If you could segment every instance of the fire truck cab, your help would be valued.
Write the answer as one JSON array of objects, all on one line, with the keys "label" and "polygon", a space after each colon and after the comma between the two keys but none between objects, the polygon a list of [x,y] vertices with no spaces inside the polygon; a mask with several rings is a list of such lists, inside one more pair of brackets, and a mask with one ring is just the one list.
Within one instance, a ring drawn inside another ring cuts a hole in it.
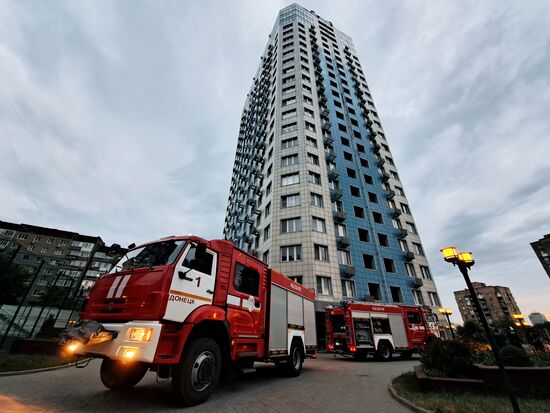
[{"label": "fire truck cab", "polygon": [[400,353],[402,358],[407,358],[424,346],[429,337],[435,337],[428,324],[433,317],[430,308],[422,306],[388,305],[347,301],[335,308],[330,307],[326,308],[326,334],[327,350],[334,353],[351,356],[360,359],[365,359],[369,354],[373,354],[382,360],[390,360],[393,353]]},{"label": "fire truck cab", "polygon": [[251,367],[255,361],[272,362],[279,364],[289,376],[299,376],[305,356],[315,356],[316,344],[314,306],[315,293],[270,268],[264,263],[225,240],[207,240],[194,236],[184,237],[169,237],[133,248],[108,273],[101,276],[94,286],[80,318],[84,322],[62,333],[61,342],[76,355],[103,358],[100,374],[102,382],[111,389],[125,389],[137,384],[148,370],[156,371],[160,378],[172,378],[172,389],[175,396],[185,405],[197,404],[207,399],[215,387],[223,368],[237,366],[242,368]]}]

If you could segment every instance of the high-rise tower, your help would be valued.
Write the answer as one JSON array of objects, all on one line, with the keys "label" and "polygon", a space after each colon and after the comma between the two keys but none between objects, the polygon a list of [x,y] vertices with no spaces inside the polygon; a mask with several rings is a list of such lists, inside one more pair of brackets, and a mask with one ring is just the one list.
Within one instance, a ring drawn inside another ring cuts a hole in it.
[{"label": "high-rise tower", "polygon": [[[392,303],[425,304],[439,308],[440,303],[415,223],[352,40],[314,12],[294,4],[281,10],[262,57],[242,114],[224,231],[225,237],[304,285],[317,291],[317,310],[322,313],[326,304],[338,302],[344,298]],[[318,321],[322,329],[323,315],[319,312]]]}]

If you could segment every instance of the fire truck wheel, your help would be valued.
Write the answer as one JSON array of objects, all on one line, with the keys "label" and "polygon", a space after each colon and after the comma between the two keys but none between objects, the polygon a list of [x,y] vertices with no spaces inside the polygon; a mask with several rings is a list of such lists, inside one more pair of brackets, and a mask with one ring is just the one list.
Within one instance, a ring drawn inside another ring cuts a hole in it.
[{"label": "fire truck wheel", "polygon": [[377,353],[376,353],[379,359],[383,361],[388,361],[392,358],[392,354],[393,350],[391,344],[384,342],[383,342],[379,344],[378,348]]},{"label": "fire truck wheel", "polygon": [[292,343],[289,357],[284,365],[285,374],[289,377],[296,377],[301,374],[303,361],[304,359],[303,352],[300,346],[301,342],[295,339]]},{"label": "fire truck wheel", "polygon": [[200,338],[191,342],[185,349],[182,355],[180,363],[176,366],[172,380],[172,391],[175,397],[183,404],[189,406],[199,404],[207,400],[216,386],[220,377],[221,371],[221,352],[219,346],[214,340],[207,338]]},{"label": "fire truck wheel", "polygon": [[108,388],[114,390],[121,390],[128,389],[136,385],[144,376],[148,370],[147,366],[141,363],[121,363],[123,362],[107,359],[103,359],[100,370],[100,377],[103,384]]}]

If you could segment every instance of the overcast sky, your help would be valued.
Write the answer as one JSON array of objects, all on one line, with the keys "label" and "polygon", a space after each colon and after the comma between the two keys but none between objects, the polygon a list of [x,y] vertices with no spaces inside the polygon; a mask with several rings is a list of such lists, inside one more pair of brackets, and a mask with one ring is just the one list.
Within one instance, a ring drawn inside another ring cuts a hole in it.
[{"label": "overcast sky", "polygon": [[[241,110],[278,11],[292,2],[236,1],[15,1],[0,1],[0,219],[64,229],[101,237],[108,243],[138,243],[168,235],[193,233],[209,238],[221,238]],[[466,287],[457,269],[442,262],[438,249],[449,244],[474,252],[477,261],[471,275],[473,280],[510,287],[523,313],[538,311],[550,313],[550,282],[529,244],[550,231],[550,17],[548,1],[391,1],[315,1],[301,2],[353,38],[401,176],[444,304],[455,309],[454,320],[461,322],[452,292]]]}]

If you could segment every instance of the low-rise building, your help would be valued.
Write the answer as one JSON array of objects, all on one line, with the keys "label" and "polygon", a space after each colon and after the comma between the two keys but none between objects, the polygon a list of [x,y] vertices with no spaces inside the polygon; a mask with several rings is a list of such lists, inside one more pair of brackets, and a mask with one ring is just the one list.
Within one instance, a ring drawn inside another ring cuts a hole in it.
[{"label": "low-rise building", "polygon": [[537,312],[533,312],[528,315],[532,325],[543,324],[547,322],[548,322],[548,320],[544,314]]}]

